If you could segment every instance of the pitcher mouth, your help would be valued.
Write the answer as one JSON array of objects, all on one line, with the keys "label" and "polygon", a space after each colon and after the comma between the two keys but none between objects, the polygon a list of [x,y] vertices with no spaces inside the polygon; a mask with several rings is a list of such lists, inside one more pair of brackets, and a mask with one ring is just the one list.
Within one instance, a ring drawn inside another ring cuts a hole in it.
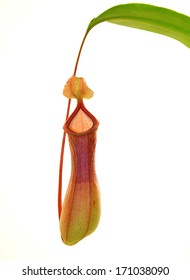
[{"label": "pitcher mouth", "polygon": [[67,120],[64,125],[64,129],[68,134],[77,135],[83,135],[92,132],[93,130],[97,130],[99,123],[97,119],[86,109],[84,105],[83,100],[78,100],[76,108]]}]

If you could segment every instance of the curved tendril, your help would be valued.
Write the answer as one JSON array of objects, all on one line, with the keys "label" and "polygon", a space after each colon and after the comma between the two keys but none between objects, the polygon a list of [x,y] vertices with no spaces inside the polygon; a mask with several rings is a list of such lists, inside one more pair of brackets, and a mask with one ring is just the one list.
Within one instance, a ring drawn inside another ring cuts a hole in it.
[{"label": "curved tendril", "polygon": [[[59,174],[58,191],[58,211],[59,219],[61,214],[62,208],[62,183],[63,165],[64,154],[65,144],[66,137],[66,133],[64,130],[63,135],[61,150],[60,159],[59,170]],[[77,59],[76,61],[73,75],[76,76],[77,69],[80,57],[85,40],[87,36],[88,32],[86,32],[81,44],[78,54]],[[68,101],[66,117],[65,120],[67,120],[69,116],[70,111],[71,99],[68,100]]]}]

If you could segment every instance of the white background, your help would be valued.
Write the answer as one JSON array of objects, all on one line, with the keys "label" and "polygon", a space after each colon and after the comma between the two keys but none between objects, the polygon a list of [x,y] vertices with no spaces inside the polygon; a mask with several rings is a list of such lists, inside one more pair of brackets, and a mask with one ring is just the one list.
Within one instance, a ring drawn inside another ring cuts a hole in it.
[{"label": "white background", "polygon": [[[169,266],[171,270],[171,279],[189,279],[190,255],[190,205],[189,201],[190,171],[190,87],[189,79],[190,50],[181,43],[164,36],[130,28],[104,23],[97,26],[88,35],[82,54],[77,75],[85,78],[89,87],[95,92],[93,99],[85,102],[86,106],[100,121],[96,158],[96,168],[102,196],[102,214],[99,226],[93,234],[76,245],[71,247],[64,245],[60,238],[57,210],[57,193],[59,158],[67,101],[62,95],[62,89],[66,81],[73,73],[75,61],[82,38],[91,19],[110,7],[128,1],[44,0],[0,0],[0,7],[0,237],[0,252],[1,266],[4,272],[12,259],[22,266],[32,264],[48,264],[72,267],[76,265],[92,267],[102,267],[113,269],[118,266]],[[162,6],[190,15],[190,4],[188,0],[166,1],[146,1],[146,3]],[[69,179],[70,165],[69,148],[67,143],[64,164],[63,188],[65,193]]]}]

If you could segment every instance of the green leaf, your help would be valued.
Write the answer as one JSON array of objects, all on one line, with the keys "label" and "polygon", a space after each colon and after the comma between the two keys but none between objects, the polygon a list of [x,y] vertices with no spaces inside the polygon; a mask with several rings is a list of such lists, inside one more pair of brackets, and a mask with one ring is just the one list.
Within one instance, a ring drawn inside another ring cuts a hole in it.
[{"label": "green leaf", "polygon": [[179,41],[188,47],[190,47],[190,17],[172,10],[165,8],[146,4],[134,3],[128,4],[123,4],[115,6],[107,10],[91,21],[87,29],[87,33],[94,27],[98,24],[102,22],[108,22],[112,23],[145,30],[161,34],[170,37]]}]

